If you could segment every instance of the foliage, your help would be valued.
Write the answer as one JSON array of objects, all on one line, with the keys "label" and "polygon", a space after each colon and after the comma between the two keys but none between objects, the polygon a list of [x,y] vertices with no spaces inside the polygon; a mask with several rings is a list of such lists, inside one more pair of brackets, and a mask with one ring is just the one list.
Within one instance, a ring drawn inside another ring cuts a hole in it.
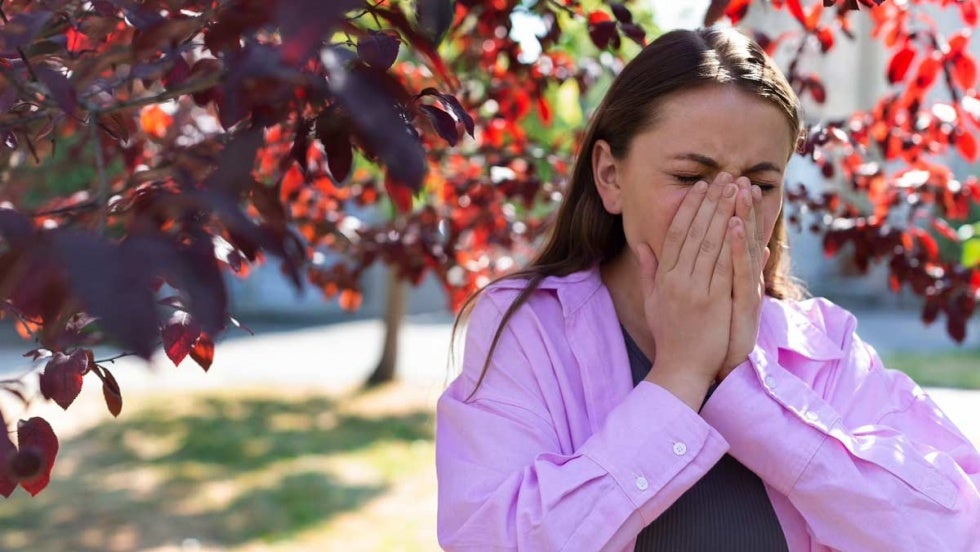
[{"label": "foliage", "polygon": [[[246,277],[252,265],[274,257],[296,287],[307,281],[352,310],[361,303],[360,275],[375,262],[387,263],[411,283],[431,274],[442,282],[454,309],[472,291],[530,256],[560,198],[583,122],[583,98],[593,98],[654,30],[639,2],[605,3],[598,0],[291,0],[92,0],[0,1],[0,183],[0,309],[36,347],[26,355],[47,362],[38,378],[40,394],[67,409],[90,373],[101,383],[109,411],[120,414],[123,397],[106,359],[96,359],[91,347],[109,340],[126,353],[148,358],[160,345],[174,364],[189,356],[207,371],[213,359],[215,341],[231,322],[224,272]],[[886,74],[895,87],[872,111],[814,125],[802,150],[831,178],[841,174],[849,194],[827,192],[812,198],[801,184],[790,195],[795,225],[809,212],[830,256],[849,243],[857,266],[888,258],[894,288],[907,284],[926,299],[926,321],[944,311],[951,336],[961,341],[980,286],[980,270],[957,261],[976,258],[975,245],[960,224],[980,198],[976,179],[961,181],[934,159],[953,149],[973,161],[980,108],[966,30],[945,38],[919,8],[928,2],[887,3],[862,1],[875,23],[874,35],[895,52]],[[798,45],[786,73],[800,93],[822,103],[829,92],[818,74],[804,73],[798,61],[815,45],[824,53],[850,31],[858,2],[771,0],[797,20],[801,29],[774,37],[753,31],[770,52],[782,44]],[[33,494],[47,485],[58,442],[46,421],[34,418],[18,423],[18,446],[0,437],[0,490],[6,497],[18,483]],[[737,24],[759,0],[715,1],[706,13],[706,24],[723,17]],[[539,23],[537,57],[515,35],[515,19]],[[932,2],[959,9],[967,26],[976,25],[977,0]],[[31,401],[31,377],[0,384],[25,403]],[[927,103],[929,91],[945,86],[951,99]],[[962,247],[944,256],[935,235]],[[871,205],[866,214],[850,196]]]}]

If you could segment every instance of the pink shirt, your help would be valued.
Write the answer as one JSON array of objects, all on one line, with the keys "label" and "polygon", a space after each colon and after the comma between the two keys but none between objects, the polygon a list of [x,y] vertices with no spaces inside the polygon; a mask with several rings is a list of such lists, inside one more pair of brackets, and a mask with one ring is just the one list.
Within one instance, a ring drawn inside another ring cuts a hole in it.
[{"label": "pink shirt", "polygon": [[446,550],[632,550],[636,535],[687,490],[727,452],[762,478],[792,552],[836,549],[850,551],[980,551],[980,454],[920,388],[902,373],[884,369],[875,351],[854,333],[857,322],[849,312],[821,298],[795,302],[765,298],[757,347],[718,387],[699,415],[658,385],[643,381],[634,389],[623,337],[610,296],[596,269],[547,279],[510,321],[501,336],[486,378],[473,400],[465,401],[477,381],[496,326],[524,282],[507,281],[496,284],[480,298],[468,323],[462,373],[441,396],[437,411],[438,537]]}]

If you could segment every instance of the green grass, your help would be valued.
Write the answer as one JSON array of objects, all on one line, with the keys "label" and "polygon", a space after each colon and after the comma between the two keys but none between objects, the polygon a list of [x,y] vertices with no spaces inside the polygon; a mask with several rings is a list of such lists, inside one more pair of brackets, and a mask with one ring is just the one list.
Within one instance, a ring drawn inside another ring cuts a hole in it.
[{"label": "green grass", "polygon": [[[118,420],[106,420],[63,442],[50,486],[34,499],[19,489],[0,506],[0,551],[88,551],[139,550],[178,546],[187,538],[197,539],[208,550],[293,550],[324,549],[311,543],[333,542],[342,544],[357,536],[345,534],[353,519],[410,481],[426,480],[433,463],[433,412],[426,405],[376,410],[372,397],[299,396],[285,397],[268,392],[248,395],[177,395],[166,400],[149,400]],[[431,542],[414,546],[408,537],[402,550],[426,550]],[[423,523],[434,539],[434,523],[420,522],[409,511],[404,519]],[[381,391],[380,403],[400,404]],[[390,524],[395,532],[406,529],[398,520]],[[434,491],[434,482],[423,486],[424,492]],[[375,520],[372,529],[384,523]]]},{"label": "green grass", "polygon": [[969,389],[980,389],[980,348],[966,349],[932,354],[926,353],[903,353],[886,355],[883,359],[884,365],[889,368],[900,370],[906,373],[922,386],[945,387]]}]

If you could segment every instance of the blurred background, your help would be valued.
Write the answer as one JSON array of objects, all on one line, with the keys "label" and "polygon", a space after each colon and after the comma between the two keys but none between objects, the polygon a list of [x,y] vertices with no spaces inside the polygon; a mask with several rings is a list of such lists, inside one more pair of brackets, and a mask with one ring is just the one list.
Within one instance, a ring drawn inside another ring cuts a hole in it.
[{"label": "blurred background", "polygon": [[[68,413],[49,403],[34,403],[30,412],[47,417],[62,443],[50,486],[33,499],[20,489],[0,505],[0,549],[13,551],[268,550],[435,551],[436,481],[434,467],[434,404],[453,372],[447,355],[453,318],[443,281],[430,274],[416,286],[392,278],[387,267],[377,262],[362,275],[360,305],[354,311],[312,289],[299,295],[273,264],[256,267],[246,279],[228,276],[234,315],[247,329],[232,328],[218,343],[214,361],[206,374],[189,358],[175,368],[161,351],[150,365],[126,357],[110,364],[123,392],[123,410],[117,419],[106,413],[101,391],[89,384]],[[980,320],[969,321],[964,342],[955,344],[942,323],[923,324],[921,298],[904,287],[898,294],[889,289],[888,267],[879,262],[865,274],[848,255],[825,256],[822,237],[804,225],[791,236],[795,272],[816,296],[825,296],[857,314],[860,336],[876,348],[888,367],[906,372],[923,385],[972,440],[980,444]],[[890,55],[872,35],[873,19],[863,14],[852,19],[854,39],[808,61],[829,87],[826,103],[807,102],[807,120],[835,119],[872,106],[889,84],[883,77]],[[694,28],[702,22],[710,1],[651,1],[635,11],[649,11],[657,29]],[[740,24],[775,35],[799,25],[785,13],[759,1]],[[5,319],[0,336],[0,365],[10,377],[32,368],[22,355],[26,347]],[[509,33],[531,61],[544,24],[532,15],[515,12]],[[827,185],[816,165],[799,156],[791,164],[786,183],[805,182],[814,190]],[[976,173],[978,165],[953,154],[941,161],[962,178]],[[959,12],[931,12],[937,26],[950,32],[962,25]],[[587,117],[596,94],[576,100]]]}]

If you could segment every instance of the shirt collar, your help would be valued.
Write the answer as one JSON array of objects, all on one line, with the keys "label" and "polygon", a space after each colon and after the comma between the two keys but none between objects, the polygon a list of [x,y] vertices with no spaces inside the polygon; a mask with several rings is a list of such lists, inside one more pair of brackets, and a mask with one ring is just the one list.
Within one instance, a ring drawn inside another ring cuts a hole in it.
[{"label": "shirt collar", "polygon": [[844,356],[840,345],[831,340],[825,331],[816,325],[806,313],[812,305],[812,300],[797,302],[776,299],[766,296],[763,301],[759,340],[772,347],[791,351],[813,360],[837,360]]}]

